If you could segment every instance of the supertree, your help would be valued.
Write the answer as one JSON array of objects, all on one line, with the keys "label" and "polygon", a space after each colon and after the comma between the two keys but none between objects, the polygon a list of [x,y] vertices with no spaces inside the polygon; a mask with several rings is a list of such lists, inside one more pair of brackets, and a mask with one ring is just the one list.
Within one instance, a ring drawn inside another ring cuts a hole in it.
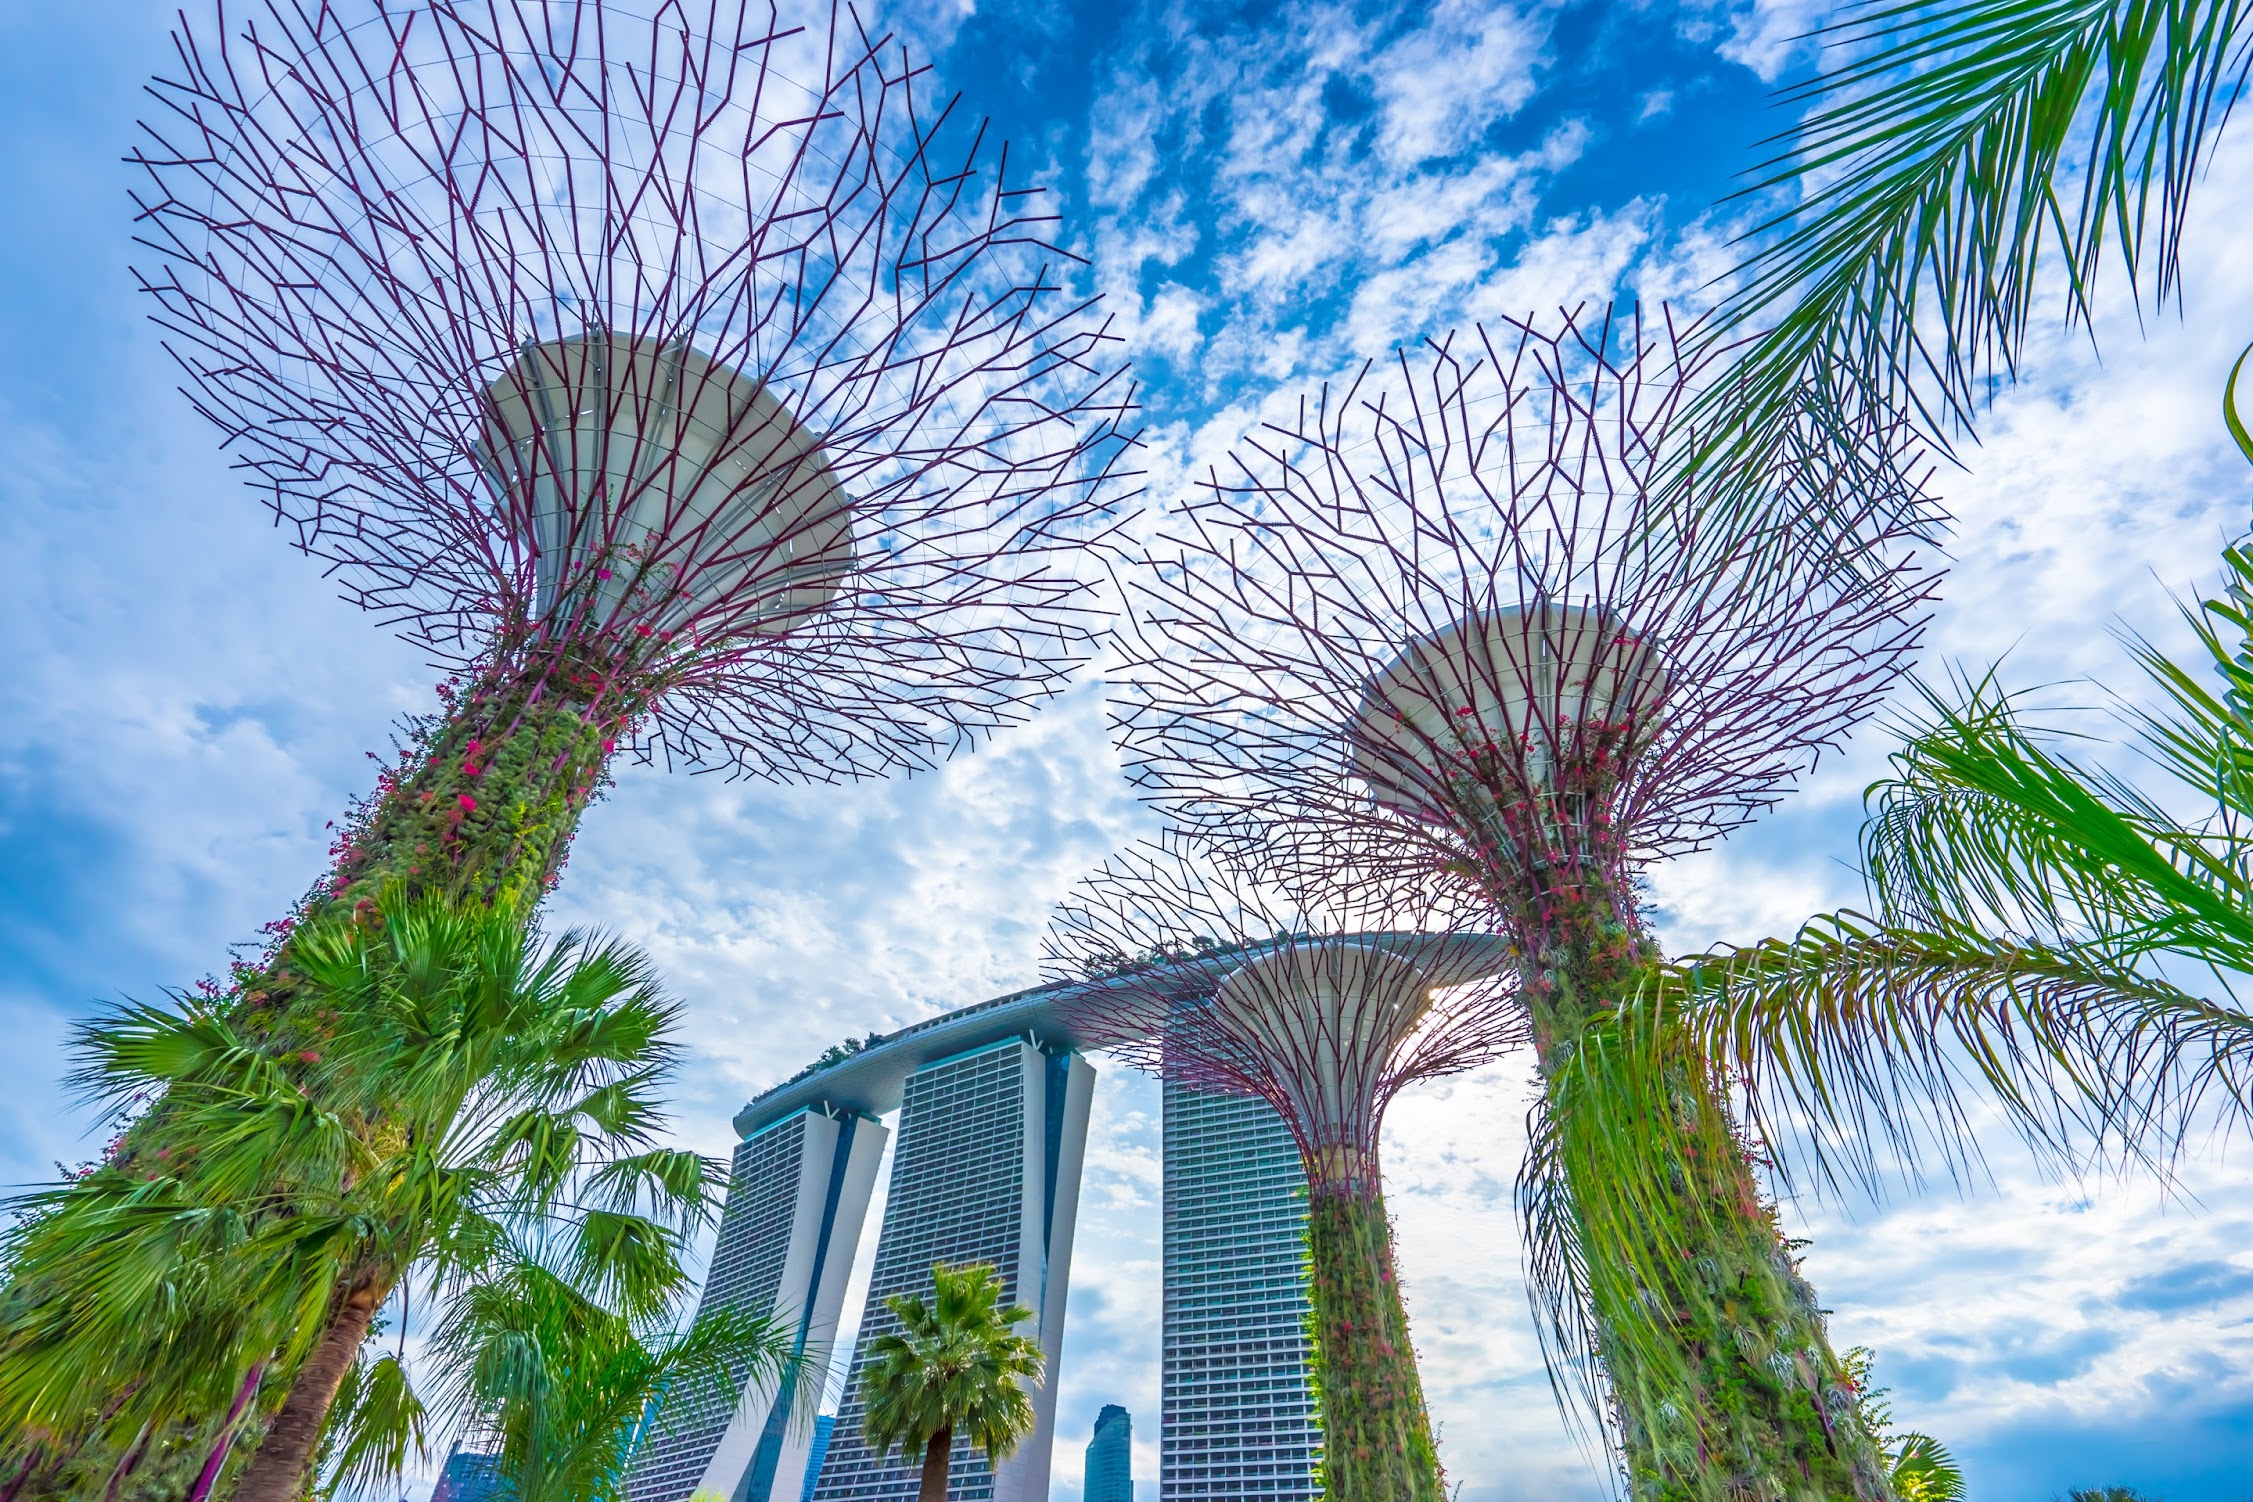
[{"label": "supertree", "polygon": [[1774,802],[1872,710],[1916,650],[1935,573],[1921,558],[1938,513],[1895,420],[1811,390],[1778,443],[1733,459],[1760,472],[1723,476],[1728,505],[1706,505],[1700,487],[1658,484],[1667,459],[1698,438],[1682,417],[1727,367],[1689,357],[1696,332],[1603,311],[1431,340],[1252,434],[1161,529],[1129,588],[1132,623],[1115,711],[1131,774],[1152,801],[1223,854],[1303,850],[1297,882],[1459,891],[1513,942],[1516,992],[1542,1076],[1519,1193],[1552,1374],[1573,1412],[1594,1412],[1637,1497],[1882,1498],[1890,1489],[1853,1388],[1756,1174],[1760,1149],[1739,1129],[1725,1082],[1653,997],[1662,962],[1642,899],[1641,873],[1656,862],[1706,847]]},{"label": "supertree", "polygon": [[[137,152],[141,281],[192,400],[297,547],[449,674],[440,703],[346,819],[327,871],[260,957],[192,1006],[269,1061],[283,1089],[313,1084],[333,1017],[306,988],[290,934],[303,919],[362,923],[436,899],[530,915],[620,749],[760,778],[841,780],[933,766],[1060,686],[1104,622],[1088,559],[1133,402],[1094,302],[1073,292],[1035,192],[904,52],[828,6],[800,26],[774,5],[730,0],[262,0],[179,28]],[[158,1100],[64,1201],[188,1191],[195,1156]],[[151,1303],[147,1347],[87,1353],[86,1383],[54,1401],[129,1427],[142,1373],[184,1348],[179,1300]],[[188,1320],[231,1390],[243,1369],[286,1383],[287,1351],[240,1313]],[[7,1306],[111,1295],[116,1278],[8,1291]],[[643,1167],[680,1191],[682,1155],[655,1154]],[[253,1200],[259,1226],[294,1211],[270,1194]],[[325,1286],[290,1308],[319,1323]]]},{"label": "supertree", "polygon": [[1006,161],[900,51],[828,11],[797,27],[772,3],[591,0],[266,0],[248,18],[177,30],[178,72],[151,87],[160,108],[138,153],[143,281],[186,386],[294,544],[453,675],[442,707],[350,824],[311,903],[370,901],[387,882],[487,900],[533,897],[556,878],[573,828],[618,748],[762,778],[840,780],[931,766],[1060,686],[1102,621],[1080,565],[1133,402],[1092,301],[1066,291],[1034,190],[1009,185]]},{"label": "supertree", "polygon": [[1449,922],[1447,913],[1389,902],[1381,887],[1351,893],[1327,886],[1304,897],[1215,863],[1179,835],[1118,854],[1079,884],[1054,915],[1045,950],[1051,980],[1090,982],[1063,992],[1059,1007],[1076,1034],[1111,1049],[1147,1071],[1192,1087],[1260,1097],[1275,1109],[1298,1145],[1308,1184],[1307,1244],[1325,1496],[1339,1502],[1438,1502],[1447,1495],[1407,1325],[1382,1191],[1378,1143],[1386,1105],[1406,1084],[1478,1066],[1524,1041],[1523,1013],[1498,977],[1514,968],[1505,940]]}]

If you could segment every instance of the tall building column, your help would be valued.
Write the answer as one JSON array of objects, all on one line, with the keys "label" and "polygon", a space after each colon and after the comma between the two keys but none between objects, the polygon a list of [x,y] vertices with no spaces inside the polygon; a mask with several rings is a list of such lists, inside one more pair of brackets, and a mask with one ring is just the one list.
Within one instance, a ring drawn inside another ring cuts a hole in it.
[{"label": "tall building column", "polygon": [[649,1441],[628,1482],[632,1502],[682,1502],[695,1493],[714,1493],[730,1502],[795,1502],[812,1437],[813,1397],[823,1390],[851,1266],[887,1135],[880,1122],[857,1112],[815,1105],[765,1126],[739,1144],[700,1309],[727,1307],[772,1314],[789,1323],[804,1366],[778,1392],[772,1383],[744,1380],[735,1401],[659,1407]]},{"label": "tall building column", "polygon": [[1297,1146],[1276,1112],[1261,1099],[1191,1090],[1169,1080],[1163,1085],[1163,1145],[1161,1502],[1315,1502],[1321,1439],[1310,1375],[1309,1295],[1305,1271],[1305,1178]]},{"label": "tall building column", "polygon": [[1034,1313],[1028,1329],[1043,1350],[1048,1378],[1033,1394],[1036,1428],[997,1472],[962,1437],[953,1454],[949,1495],[958,1502],[1046,1502],[1072,1245],[1094,1072],[1084,1057],[1027,1036],[1006,1039],[921,1065],[905,1083],[888,1197],[851,1375],[815,1494],[816,1502],[873,1502],[916,1495],[921,1456],[876,1456],[863,1438],[860,1378],[870,1340],[899,1328],[885,1300],[902,1292],[929,1298],[933,1265],[987,1263],[997,1268],[1006,1301],[1021,1303]]}]

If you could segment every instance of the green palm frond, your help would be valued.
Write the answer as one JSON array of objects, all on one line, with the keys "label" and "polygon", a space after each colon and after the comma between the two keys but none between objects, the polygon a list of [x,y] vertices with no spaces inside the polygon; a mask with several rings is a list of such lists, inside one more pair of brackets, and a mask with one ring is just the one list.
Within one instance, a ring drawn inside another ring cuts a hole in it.
[{"label": "green palm frond", "polygon": [[[1674,970],[1699,1046],[1739,1076],[1750,1111],[1788,1179],[1797,1144],[1821,1185],[1875,1187],[1893,1167],[1916,1173],[1931,1153],[1953,1171],[1975,1166],[1978,1147],[1964,1108],[1967,1091],[2002,1103],[2027,1140],[2062,1163],[2084,1143],[2112,1138],[2131,1154],[2147,1154],[2174,1101],[2160,1093],[2173,1065],[2197,1052],[2197,1040],[2245,1028],[2243,1015],[2093,953],[1998,939],[1966,924],[1921,930],[1847,912],[1814,919],[1795,938],[1711,954]],[[2252,1029],[2237,1047],[2253,1047]]]},{"label": "green palm frond", "polygon": [[[2184,827],[2127,782],[2087,767],[2042,743],[2009,697],[1991,690],[1991,681],[1961,684],[1953,702],[1927,690],[1927,716],[1894,759],[1894,775],[1871,788],[1874,813],[1864,835],[1864,856],[1882,911],[1912,921],[1998,926],[2046,946],[2096,949],[2125,967],[2143,956],[2188,952],[2240,972],[2253,965],[2253,886],[2234,860],[2218,855],[2209,831]],[[2160,724],[2151,739],[2162,747],[2229,743],[2236,734],[2223,720],[2198,717]],[[2203,693],[2182,669],[2151,653],[2154,675],[2188,701]],[[2219,790],[2211,763],[2202,793]],[[2196,773],[2198,757],[2194,750],[2181,758]]]},{"label": "green palm frond", "polygon": [[1528,1112],[1526,1146],[1515,1187],[1526,1273],[1526,1286],[1551,1390],[1575,1440],[1587,1449],[1602,1451],[1616,1464],[1619,1445],[1603,1375],[1603,1332],[1598,1322],[1586,1246],[1565,1165],[1566,1147],[1557,1118],[1539,1101]]},{"label": "green palm frond", "polygon": [[[402,902],[388,892],[373,914],[313,923],[295,936],[302,969],[289,1019],[197,1000],[112,1009],[81,1030],[79,1085],[118,1112],[161,1113],[162,1134],[139,1134],[128,1122],[114,1150],[84,1176],[15,1201],[20,1214],[0,1245],[11,1279],[0,1314],[0,1427],[69,1430],[127,1391],[104,1425],[223,1411],[246,1369],[289,1374],[332,1320],[340,1287],[389,1290],[419,1278],[443,1311],[538,1252],[554,1251],[560,1275],[618,1319],[670,1318],[685,1284],[682,1232],[710,1217],[717,1173],[700,1159],[654,1147],[676,1016],[638,954],[576,934],[546,944],[515,913]],[[412,1409],[402,1370],[374,1364],[331,1450],[354,1478],[397,1467]]]},{"label": "green palm frond", "polygon": [[1018,1331],[1035,1316],[1023,1305],[1001,1306],[1003,1287],[992,1265],[938,1266],[933,1267],[933,1296],[929,1302],[916,1295],[891,1295],[886,1301],[900,1326],[869,1341],[863,1377],[866,1437],[879,1454],[898,1446],[912,1456],[945,1430],[967,1440],[998,1466],[1032,1430],[1035,1412],[1028,1388],[1041,1382],[1044,1366],[1038,1343]]},{"label": "green palm frond", "polygon": [[1870,4],[1823,34],[1853,56],[1784,96],[1807,113],[1760,168],[1749,192],[1805,187],[1797,207],[1754,228],[1739,287],[1718,309],[1715,337],[1758,324],[1765,330],[1703,404],[1709,438],[1702,457],[1760,447],[1811,389],[1854,388],[1881,408],[1912,411],[1929,438],[1969,429],[1997,380],[2015,377],[2029,321],[2041,296],[2061,292],[2071,318],[2087,320],[2098,276],[2110,259],[2126,273],[2140,301],[2174,291],[2187,204],[2220,124],[2244,90],[2249,62],[2245,0],[1946,0],[1937,4]]},{"label": "green palm frond", "polygon": [[1890,1479],[1899,1502],[1963,1502],[1969,1493],[1961,1468],[1947,1448],[1930,1435],[1911,1431],[1894,1436]]},{"label": "green palm frond", "polygon": [[2253,893],[2253,850],[2247,846],[2247,822],[2253,820],[2253,556],[2241,545],[2224,550],[2225,579],[2220,594],[2180,609],[2206,658],[2202,666],[2224,685],[2217,694],[2194,668],[2175,662],[2141,637],[2128,636],[2128,649],[2171,707],[2169,714],[2137,713],[2145,745],[2158,763],[2214,811],[2209,829],[2183,840],[2217,856],[2209,878],[2239,893]]},{"label": "green palm frond", "polygon": [[337,1399],[326,1466],[332,1493],[373,1495],[379,1486],[404,1475],[411,1458],[419,1458],[424,1450],[428,1414],[397,1354],[370,1356],[365,1353],[349,1372]]},{"label": "green palm frond", "polygon": [[1888,778],[1872,786],[1863,848],[1878,913],[1818,917],[1794,939],[1720,952],[1674,970],[1671,982],[1705,1044],[1742,1074],[1764,1128],[1806,1144],[1825,1183],[1842,1167],[1867,1182],[1884,1154],[1914,1169],[1920,1143],[1959,1166],[1975,1149],[1962,1112],[1965,1088],[2000,1101],[2027,1138],[2060,1154],[2094,1146],[2161,1168],[2210,1105],[2253,1109],[2253,1012],[2236,993],[2253,964],[2253,552],[2230,548],[2223,591],[2184,610],[2203,660],[2178,661],[2132,635],[2128,648],[2162,696],[2162,708],[2128,715],[2151,758],[2176,784],[2165,800],[2083,762],[1990,678],[1957,680],[1950,695],[1930,691]]},{"label": "green palm frond", "polygon": [[2253,462],[2253,434],[2242,414],[2238,399],[2238,386],[2249,358],[2253,358],[2253,346],[2249,346],[2236,361],[2225,384],[2222,402],[2222,409],[2225,425],[2239,449],[2249,462]]},{"label": "green palm frond", "polygon": [[783,1388],[797,1371],[794,1321],[739,1309],[708,1310],[683,1330],[671,1327],[671,1308],[638,1318],[595,1298],[569,1276],[538,1260],[526,1260],[479,1284],[454,1304],[433,1342],[433,1364],[442,1373],[439,1409],[454,1427],[472,1427],[498,1438],[501,1469],[519,1502],[623,1502],[634,1444],[644,1437],[645,1418],[657,1407],[657,1421],[730,1408],[746,1385]]}]

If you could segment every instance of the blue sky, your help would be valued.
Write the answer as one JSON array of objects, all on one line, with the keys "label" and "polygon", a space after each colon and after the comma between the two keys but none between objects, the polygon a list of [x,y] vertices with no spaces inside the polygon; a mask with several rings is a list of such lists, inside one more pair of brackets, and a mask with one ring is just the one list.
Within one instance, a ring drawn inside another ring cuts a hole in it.
[{"label": "blue sky", "polygon": [[[1789,40],[1822,14],[1804,5],[1311,4],[932,4],[884,16],[1004,129],[1046,183],[1130,341],[1148,394],[1153,500],[1226,449],[1259,409],[1428,330],[1607,295],[1693,297],[1724,264],[1736,210],[1713,206],[1779,116],[1767,92],[1808,60]],[[365,785],[394,716],[429,704],[431,672],[342,604],[272,530],[181,399],[132,290],[125,168],[141,78],[166,59],[167,3],[0,0],[0,164],[10,209],[0,265],[0,871],[0,1183],[28,1182],[94,1147],[57,1084],[66,1029],[99,998],[153,994],[214,970],[318,873],[328,820]],[[1029,723],[931,777],[835,792],[628,771],[588,822],[554,911],[650,946],[689,1010],[695,1060],[681,1087],[681,1138],[719,1151],[733,1108],[838,1037],[888,1027],[1028,983],[1047,904],[1114,845],[1149,827],[1121,784],[1092,674]],[[1955,1447],[1982,1502],[2122,1481],[2178,1502],[2246,1502],[2253,1463],[2253,1211],[2244,1152],[2192,1160],[2172,1200],[2137,1182],[2044,1183],[1997,1137],[1991,1183],[1786,1207],[1842,1343],[1874,1346],[1899,1413]],[[2253,260],[2241,253],[2253,182],[2253,133],[2240,129],[2215,161],[2187,245],[2187,315],[2136,323],[2112,297],[2100,347],[2042,332],[2028,384],[2005,397],[1968,469],[1941,482],[1960,520],[1930,663],[2009,656],[2011,678],[2081,703],[2138,691],[2109,624],[2181,641],[2169,594],[2208,578],[2219,543],[2245,528],[2248,484],[2215,415],[2222,373],[2253,329]],[[1387,1151],[1411,1305],[1451,1473],[1470,1502],[1596,1499],[1604,1488],[1550,1408],[1525,1307],[1509,1204],[1528,1081],[1514,1063],[1411,1095],[1394,1108]],[[1102,1071],[1061,1397],[1058,1497],[1075,1495],[1079,1441],[1106,1400],[1135,1410],[1139,1475],[1156,1474],[1156,1093],[1110,1067]],[[1873,728],[1775,815],[1718,851],[1654,873],[1670,944],[1756,939],[1858,891],[1850,865],[1859,794],[1886,749]]]}]

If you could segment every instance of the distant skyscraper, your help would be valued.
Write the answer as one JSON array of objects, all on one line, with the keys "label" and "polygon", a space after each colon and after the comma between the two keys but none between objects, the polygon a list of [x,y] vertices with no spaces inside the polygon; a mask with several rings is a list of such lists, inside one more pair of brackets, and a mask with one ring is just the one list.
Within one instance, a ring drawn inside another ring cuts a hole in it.
[{"label": "distant skyscraper", "polygon": [[447,1458],[433,1493],[432,1502],[499,1502],[513,1494],[513,1486],[500,1475],[498,1454],[464,1450],[457,1446]]},{"label": "distant skyscraper", "polygon": [[1271,1107],[1259,1099],[1192,1091],[1169,1081],[1163,1091],[1163,1361],[1160,1494],[1163,1502],[1314,1502],[1321,1441],[1309,1375],[1308,1296],[1304,1270],[1305,1181],[1296,1144]]},{"label": "distant skyscraper", "polygon": [[[730,1186],[702,1299],[702,1308],[733,1307],[757,1313],[773,1312],[795,1323],[795,1346],[808,1357],[800,1380],[818,1389],[826,1382],[828,1354],[886,1134],[879,1122],[854,1112],[817,1107],[795,1111],[755,1131],[735,1149]],[[693,1411],[662,1410],[655,1434],[631,1470],[630,1502],[682,1502],[697,1491],[713,1491],[733,1502],[787,1502],[789,1477],[799,1474],[813,1434],[792,1419],[796,1387],[786,1382],[781,1392],[747,1384],[734,1402],[710,1402]]]},{"label": "distant skyscraper", "polygon": [[1093,1437],[1087,1447],[1083,1502],[1134,1502],[1131,1462],[1131,1418],[1128,1410],[1118,1404],[1107,1404],[1102,1408],[1094,1425]]},{"label": "distant skyscraper", "polygon": [[800,1502],[812,1502],[816,1486],[837,1420],[836,1415],[824,1414],[816,1418],[811,1447],[808,1455]]},{"label": "distant skyscraper", "polygon": [[1081,1166],[1094,1070],[1074,1052],[1017,1036],[924,1063],[905,1081],[889,1191],[854,1362],[814,1502],[879,1502],[916,1495],[921,1456],[875,1456],[863,1437],[860,1375],[869,1341],[899,1328],[885,1298],[905,1292],[929,1297],[933,1264],[991,1263],[998,1270],[1006,1298],[1032,1309],[1050,1377],[1033,1394],[1037,1424],[1016,1453],[995,1471],[962,1435],[953,1454],[949,1496],[956,1502],[1045,1502],[1053,1434],[1055,1389]]}]

